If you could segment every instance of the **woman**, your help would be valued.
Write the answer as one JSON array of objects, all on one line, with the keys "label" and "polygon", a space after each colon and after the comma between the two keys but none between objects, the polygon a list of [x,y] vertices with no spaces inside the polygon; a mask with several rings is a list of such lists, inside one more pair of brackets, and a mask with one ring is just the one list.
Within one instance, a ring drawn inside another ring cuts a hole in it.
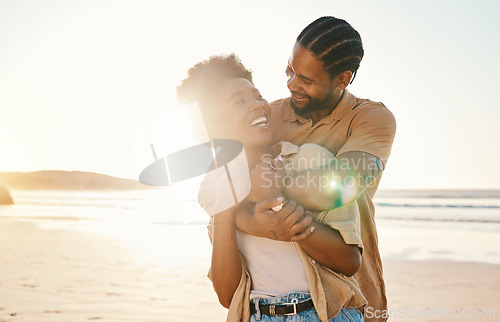
[{"label": "woman", "polygon": [[[178,98],[181,103],[198,101],[211,138],[226,138],[238,140],[243,144],[252,174],[252,192],[245,202],[213,215],[209,229],[213,246],[210,277],[221,304],[229,309],[227,321],[364,321],[360,311],[366,303],[352,275],[359,269],[362,245],[359,233],[359,213],[355,202],[337,209],[315,214],[315,222],[312,215],[290,199],[285,203],[279,185],[262,185],[264,171],[273,171],[269,166],[281,168],[281,163],[272,164],[260,161],[264,155],[281,158],[284,164],[293,165],[275,173],[278,178],[299,170],[294,158],[301,156],[306,158],[310,151],[323,153],[322,161],[334,156],[323,148],[313,145],[298,147],[288,143],[282,143],[277,151],[270,146],[272,135],[268,121],[271,114],[270,106],[253,85],[251,72],[244,67],[233,53],[227,56],[215,56],[192,67],[188,72],[188,76],[178,88]],[[209,210],[217,195],[213,178],[207,177],[200,190],[200,205]],[[253,232],[251,222],[258,222],[257,227],[267,227]],[[316,222],[321,221],[337,231]],[[237,230],[236,226],[252,235]],[[255,210],[252,215],[248,208]]]}]

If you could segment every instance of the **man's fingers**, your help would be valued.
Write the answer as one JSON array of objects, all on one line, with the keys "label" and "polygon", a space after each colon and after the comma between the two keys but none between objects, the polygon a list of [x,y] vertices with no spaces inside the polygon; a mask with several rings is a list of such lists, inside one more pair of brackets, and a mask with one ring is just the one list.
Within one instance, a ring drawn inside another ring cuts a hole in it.
[{"label": "man's fingers", "polygon": [[305,216],[301,221],[294,224],[290,229],[290,233],[293,235],[299,234],[310,228],[313,222],[313,220],[312,216]]},{"label": "man's fingers", "polygon": [[264,159],[256,166],[264,170],[269,170],[272,164],[272,160],[267,158]]},{"label": "man's fingers", "polygon": [[296,207],[296,203],[292,200],[287,200],[285,204],[281,210],[277,212],[277,214],[283,222],[284,220],[294,212]]},{"label": "man's fingers", "polygon": [[284,166],[281,160],[277,158],[273,160],[273,162],[276,169],[279,170],[283,170],[284,168]]},{"label": "man's fingers", "polygon": [[312,226],[310,227],[301,233],[293,235],[290,239],[290,241],[297,242],[304,240],[310,237],[313,233],[316,227]]},{"label": "man's fingers", "polygon": [[285,175],[284,166],[281,160],[277,159],[276,159],[272,161],[273,168],[275,169],[277,173],[283,176]]},{"label": "man's fingers", "polygon": [[284,223],[286,226],[291,228],[293,225],[299,222],[303,219],[304,210],[303,206],[299,205],[297,205],[295,209],[284,221]]},{"label": "man's fingers", "polygon": [[310,228],[312,229],[308,229],[302,233],[292,236],[290,239],[291,242],[297,242],[302,241],[310,237],[312,234],[314,230],[311,228],[315,228],[313,227]]}]

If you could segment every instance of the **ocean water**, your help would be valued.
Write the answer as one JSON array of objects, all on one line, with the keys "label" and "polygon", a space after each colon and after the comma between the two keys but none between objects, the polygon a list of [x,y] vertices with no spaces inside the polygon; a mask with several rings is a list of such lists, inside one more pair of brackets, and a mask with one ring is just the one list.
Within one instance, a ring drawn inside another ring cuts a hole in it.
[{"label": "ocean water", "polygon": [[382,190],[376,195],[375,200],[379,219],[406,220],[448,222],[495,223],[500,223],[500,190],[386,190]]},{"label": "ocean water", "polygon": [[382,190],[377,193],[374,200],[376,211],[376,221],[378,229],[379,245],[382,256],[386,258],[421,260],[429,259],[467,261],[500,264],[500,249],[496,246],[500,244],[500,190]]},{"label": "ocean water", "polygon": [[17,220],[35,223],[38,229],[59,229],[95,233],[116,239],[126,245],[138,261],[146,261],[161,267],[172,267],[190,265],[208,265],[211,249],[206,227],[209,219],[194,201],[175,200],[173,193],[166,188],[162,189],[130,191],[62,191],[40,190],[11,190],[15,205],[0,206],[0,226],[3,220]]},{"label": "ocean water", "polygon": [[[11,191],[15,204],[8,206],[0,206],[0,220],[19,220],[33,222],[41,229],[60,229],[86,231],[102,234],[120,240],[132,249],[138,258],[166,267],[190,264],[208,263],[210,255],[210,246],[206,229],[208,218],[194,200],[176,200],[172,192],[166,189],[135,191],[37,191],[17,190]],[[374,200],[376,207],[376,218],[381,254],[385,258],[421,260],[440,259],[482,262],[500,264],[500,209],[500,190],[383,190],[378,192]]]}]

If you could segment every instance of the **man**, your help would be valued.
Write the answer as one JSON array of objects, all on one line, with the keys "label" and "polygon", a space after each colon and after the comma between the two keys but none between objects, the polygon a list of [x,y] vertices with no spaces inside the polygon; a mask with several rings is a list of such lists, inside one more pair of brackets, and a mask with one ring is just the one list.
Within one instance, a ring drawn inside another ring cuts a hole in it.
[{"label": "man", "polygon": [[[304,171],[284,181],[283,194],[291,200],[301,200],[304,208],[311,210],[332,209],[355,200],[358,204],[361,220],[361,235],[364,248],[361,267],[354,276],[368,302],[365,311],[365,321],[384,321],[388,318],[387,304],[375,220],[375,212],[372,200],[389,157],[396,130],[396,124],[393,115],[383,104],[357,98],[346,90],[354,78],[364,54],[360,35],[346,21],[332,17],[322,17],[313,22],[302,31],[295,44],[286,70],[291,97],[271,103],[273,143],[288,141],[299,146],[305,143],[314,143],[329,149],[337,158],[327,167]],[[266,222],[258,228],[247,229],[246,232],[253,234],[264,229],[266,225],[282,232],[278,239],[285,241],[296,241],[310,255],[323,265],[340,273],[339,255],[334,249],[342,241],[335,229],[324,229],[322,223],[312,222],[316,229],[312,235],[302,216],[293,227],[272,217],[266,216],[262,210],[255,207],[255,222]],[[261,237],[274,238],[269,234]],[[317,228],[321,228],[321,237]],[[298,231],[302,233],[294,235]]]},{"label": "man", "polygon": [[[382,321],[387,319],[387,303],[382,272],[382,265],[378,247],[378,239],[374,217],[375,211],[372,200],[380,181],[381,174],[389,157],[396,130],[396,124],[393,115],[383,104],[364,99],[360,99],[348,92],[346,88],[353,80],[364,54],[360,35],[346,21],[332,17],[321,17],[305,28],[298,37],[287,66],[288,86],[292,97],[276,101],[271,104],[274,142],[285,140],[298,145],[310,142],[325,147],[338,157],[333,169],[320,169],[299,174],[291,181],[298,183],[301,175],[304,180],[312,175],[328,176],[337,179],[332,183],[337,189],[323,189],[322,193],[323,199],[315,199],[313,205],[304,205],[304,207],[334,208],[355,198],[358,202],[361,218],[361,232],[364,248],[361,267],[355,276],[368,302],[365,312],[365,320],[370,321]],[[295,184],[285,186],[285,194],[292,199],[298,199],[300,194],[318,194],[318,186],[313,184],[297,189]]]}]

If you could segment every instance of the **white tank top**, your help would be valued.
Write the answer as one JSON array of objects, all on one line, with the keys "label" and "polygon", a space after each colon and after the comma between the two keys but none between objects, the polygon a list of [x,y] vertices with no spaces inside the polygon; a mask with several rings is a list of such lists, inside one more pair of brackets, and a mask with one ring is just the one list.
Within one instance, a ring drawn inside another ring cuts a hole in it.
[{"label": "white tank top", "polygon": [[253,236],[237,230],[237,236],[238,248],[247,261],[248,268],[252,282],[250,295],[250,299],[258,297],[271,297],[285,295],[290,292],[309,292],[307,281],[303,265],[295,243],[272,240],[267,238]]}]

